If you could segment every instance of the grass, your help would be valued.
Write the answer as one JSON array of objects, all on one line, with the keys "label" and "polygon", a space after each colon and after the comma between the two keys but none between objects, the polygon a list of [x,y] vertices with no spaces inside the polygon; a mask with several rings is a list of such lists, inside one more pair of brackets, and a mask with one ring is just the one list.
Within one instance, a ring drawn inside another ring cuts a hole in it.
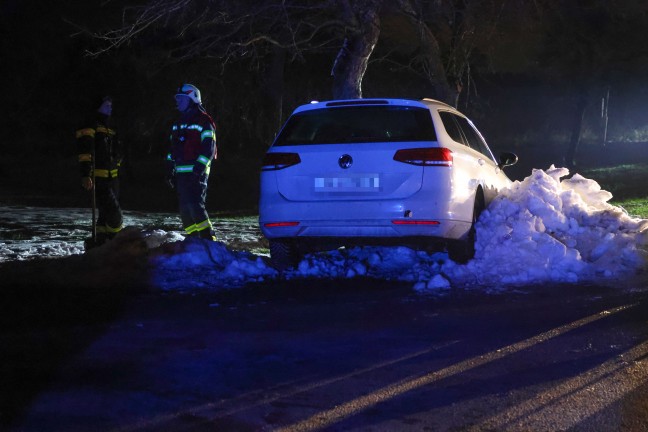
[{"label": "grass", "polygon": [[633,216],[644,218],[648,218],[648,164],[635,164],[633,165],[624,165],[584,170],[583,175],[598,182],[602,189],[609,191],[613,194],[613,198],[610,203],[624,208]]},{"label": "grass", "polygon": [[639,218],[648,219],[648,198],[641,199],[630,199],[622,201],[611,201],[611,204],[622,207],[631,215]]}]

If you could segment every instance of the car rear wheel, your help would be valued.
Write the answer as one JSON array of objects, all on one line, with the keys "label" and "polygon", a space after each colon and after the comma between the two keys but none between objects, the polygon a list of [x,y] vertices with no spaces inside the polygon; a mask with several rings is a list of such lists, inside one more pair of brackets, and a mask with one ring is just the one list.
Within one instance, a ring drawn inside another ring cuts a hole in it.
[{"label": "car rear wheel", "polygon": [[447,248],[450,259],[460,264],[464,264],[471,260],[474,256],[475,252],[476,228],[476,223],[480,215],[485,208],[484,199],[482,194],[478,192],[475,199],[473,211],[472,223],[466,239],[452,242],[448,244]]},{"label": "car rear wheel", "polygon": [[296,247],[293,243],[287,241],[277,240],[270,240],[269,245],[272,265],[276,270],[282,271],[295,266],[298,264],[300,256]]}]

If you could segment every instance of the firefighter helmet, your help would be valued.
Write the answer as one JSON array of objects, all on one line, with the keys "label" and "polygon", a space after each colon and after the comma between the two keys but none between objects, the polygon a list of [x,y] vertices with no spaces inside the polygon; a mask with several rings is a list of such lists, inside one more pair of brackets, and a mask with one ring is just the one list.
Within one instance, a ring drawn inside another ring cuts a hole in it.
[{"label": "firefighter helmet", "polygon": [[193,100],[196,104],[201,104],[201,96],[200,92],[198,88],[191,84],[183,84],[177,91],[176,97],[183,95],[188,97]]}]

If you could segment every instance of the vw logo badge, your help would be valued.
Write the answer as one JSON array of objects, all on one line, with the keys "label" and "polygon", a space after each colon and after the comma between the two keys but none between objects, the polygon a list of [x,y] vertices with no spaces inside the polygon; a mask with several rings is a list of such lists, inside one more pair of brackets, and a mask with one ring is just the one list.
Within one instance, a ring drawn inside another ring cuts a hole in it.
[{"label": "vw logo badge", "polygon": [[350,167],[353,163],[353,160],[351,156],[347,154],[344,154],[338,159],[338,163],[341,168],[346,169]]}]

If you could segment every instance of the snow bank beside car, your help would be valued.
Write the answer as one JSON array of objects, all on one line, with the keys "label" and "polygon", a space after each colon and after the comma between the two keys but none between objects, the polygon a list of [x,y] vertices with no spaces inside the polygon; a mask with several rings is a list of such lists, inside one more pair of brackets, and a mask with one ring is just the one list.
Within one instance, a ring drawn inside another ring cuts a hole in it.
[{"label": "snow bank beside car", "polygon": [[463,267],[450,262],[443,265],[443,271],[454,281],[482,283],[521,284],[548,282],[576,282],[626,276],[647,265],[648,220],[632,218],[621,208],[607,204],[612,194],[602,190],[596,182],[576,174],[571,178],[560,181],[570,173],[567,169],[551,167],[548,171],[536,170],[522,182],[516,182],[509,188],[504,190],[482,215],[477,224],[476,258]]},{"label": "snow bank beside car", "polygon": [[[499,286],[544,283],[573,283],[625,277],[645,267],[648,260],[648,220],[632,218],[623,209],[607,204],[612,194],[602,190],[596,182],[576,174],[572,178],[560,180],[569,175],[568,169],[551,167],[548,171],[535,170],[532,175],[504,190],[482,215],[477,226],[476,254],[474,259],[465,265],[456,264],[443,253],[428,254],[401,247],[372,247],[335,250],[331,252],[307,255],[296,268],[278,275],[259,257],[229,251],[222,243],[208,247],[195,242],[181,242],[172,254],[156,256],[153,261],[161,275],[183,269],[185,280],[168,284],[163,276],[156,279],[159,286],[166,290],[198,283],[202,286],[228,285],[277,277],[288,279],[303,278],[350,278],[362,276],[412,282],[417,290],[437,290],[457,286]],[[215,255],[213,261],[207,253]]]}]

